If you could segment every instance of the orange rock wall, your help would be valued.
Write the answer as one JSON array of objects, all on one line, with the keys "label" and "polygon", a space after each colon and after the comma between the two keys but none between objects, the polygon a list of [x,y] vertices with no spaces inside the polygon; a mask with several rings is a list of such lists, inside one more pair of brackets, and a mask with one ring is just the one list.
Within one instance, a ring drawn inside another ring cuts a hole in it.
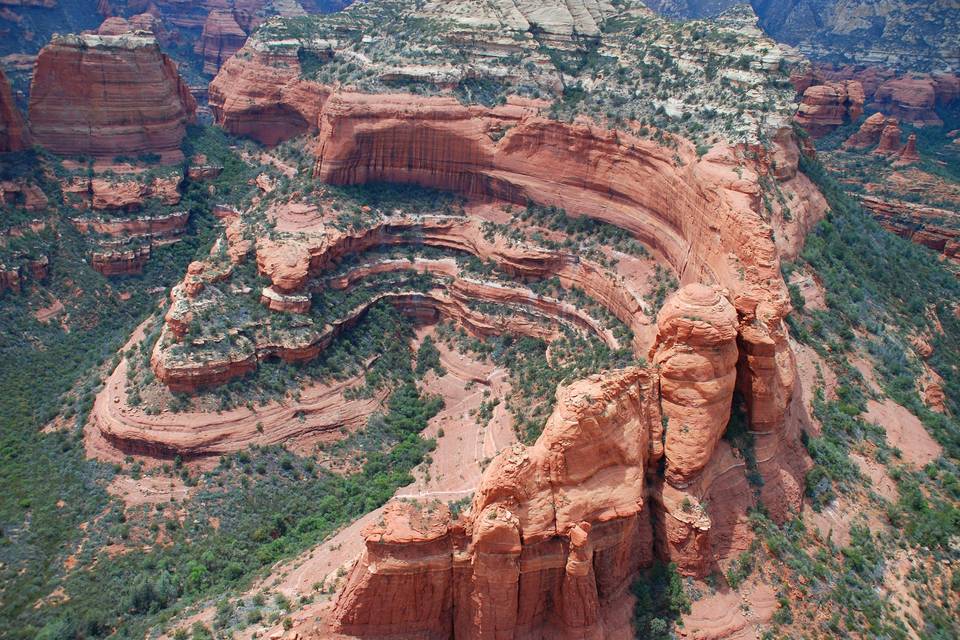
[{"label": "orange rock wall", "polygon": [[466,518],[452,524],[443,512],[432,515],[427,523],[410,505],[390,505],[382,524],[365,531],[366,548],[338,599],[334,615],[336,630],[375,638],[406,634],[433,638],[471,638],[602,638],[621,630],[607,617],[612,609],[623,602],[635,569],[652,561],[652,534],[644,509],[647,472],[655,467],[660,423],[655,384],[645,369],[633,368],[590,377],[557,391],[557,408],[534,446],[517,445],[498,454],[485,473]]},{"label": "orange rock wall", "polygon": [[30,147],[30,136],[21,114],[16,105],[9,82],[2,69],[0,69],[0,153],[20,151]]},{"label": "orange rock wall", "polygon": [[119,156],[155,153],[170,161],[181,161],[180,143],[185,133],[186,124],[194,118],[196,104],[185,83],[180,79],[175,64],[162,53],[152,37],[116,36],[73,36],[55,40],[41,51],[37,60],[31,89],[30,118],[36,142],[54,152],[63,155],[87,155],[109,159]]}]

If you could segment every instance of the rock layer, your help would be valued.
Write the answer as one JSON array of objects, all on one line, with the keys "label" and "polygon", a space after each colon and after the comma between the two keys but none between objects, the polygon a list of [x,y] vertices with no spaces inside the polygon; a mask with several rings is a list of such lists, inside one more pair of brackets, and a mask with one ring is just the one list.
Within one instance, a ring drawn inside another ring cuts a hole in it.
[{"label": "rock layer", "polygon": [[796,117],[797,122],[812,136],[816,138],[822,137],[834,129],[852,120],[856,120],[863,114],[864,94],[862,85],[855,80],[845,82],[831,82],[811,86],[805,90]]},{"label": "rock layer", "polygon": [[0,153],[20,151],[30,147],[30,136],[21,114],[16,105],[9,82],[2,69],[0,69]]},{"label": "rock layer", "polygon": [[238,22],[233,11],[219,10],[212,10],[208,16],[204,26],[202,34],[193,51],[203,58],[203,72],[214,76],[222,65],[244,45],[247,37],[247,33]]},{"label": "rock layer", "polygon": [[64,36],[56,39],[42,50],[38,58],[31,89],[30,118],[36,141],[53,152],[64,155],[86,155],[109,159],[119,156],[137,156],[143,154],[158,154],[166,161],[182,161],[180,146],[187,124],[194,118],[196,104],[172,61],[161,52],[154,36],[125,34],[117,36],[101,35]]},{"label": "rock layer", "polygon": [[940,254],[956,263],[960,263],[960,233],[957,229],[960,224],[960,215],[952,211],[922,205],[915,203],[872,196],[862,196],[861,202],[867,210],[873,214],[884,228],[902,237],[924,246]]},{"label": "rock layer", "polygon": [[652,537],[646,505],[646,476],[659,457],[654,446],[661,428],[654,381],[644,368],[632,368],[590,377],[557,391],[557,407],[535,446],[514,446],[497,456],[486,471],[466,517],[454,523],[443,510],[425,517],[411,505],[393,505],[386,510],[383,524],[365,531],[366,547],[338,599],[334,613],[334,625],[339,632],[367,637],[388,637],[410,633],[425,638],[459,637],[474,638],[528,637],[601,638],[620,630],[608,616],[624,600],[633,572],[653,560]]}]

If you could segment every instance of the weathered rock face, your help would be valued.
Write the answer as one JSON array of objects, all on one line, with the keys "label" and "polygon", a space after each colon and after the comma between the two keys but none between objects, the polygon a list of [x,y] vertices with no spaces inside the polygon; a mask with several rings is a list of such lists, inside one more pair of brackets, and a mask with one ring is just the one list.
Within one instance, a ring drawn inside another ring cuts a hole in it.
[{"label": "weathered rock face", "polygon": [[173,62],[161,52],[154,37],[128,34],[117,36],[82,35],[60,37],[42,50],[38,58],[31,90],[30,117],[37,142],[56,153],[66,155],[87,155],[110,159],[122,155],[158,154],[166,161],[181,161],[180,143],[185,133],[186,124],[194,118],[196,104],[187,87],[180,78]]},{"label": "weathered rock face", "polygon": [[942,126],[943,122],[936,113],[937,97],[936,84],[932,78],[928,77],[920,79],[905,77],[885,82],[877,89],[872,107],[876,108],[891,116],[895,117],[902,121],[919,126],[929,125]]},{"label": "weathered rock face", "polygon": [[879,143],[873,153],[877,155],[882,155],[887,156],[898,153],[901,148],[901,141],[902,131],[899,126],[898,122],[894,119],[888,119],[882,131]]},{"label": "weathered rock face", "polygon": [[237,20],[233,11],[221,10],[212,10],[208,16],[204,26],[202,34],[195,47],[194,51],[204,59],[203,70],[206,74],[215,75],[224,63],[244,45],[247,37],[247,33]]},{"label": "weathered rock face", "polygon": [[887,118],[880,112],[873,114],[864,121],[859,130],[848,138],[843,144],[843,149],[866,149],[875,146],[879,143],[883,129],[886,125]]},{"label": "weathered rock face", "polygon": [[960,263],[960,232],[956,230],[960,223],[960,215],[952,211],[925,206],[920,204],[871,196],[862,196],[861,202],[877,219],[884,228],[900,236],[927,247],[953,261]]},{"label": "weathered rock face", "polygon": [[856,81],[832,82],[810,86],[804,91],[802,100],[797,113],[796,120],[813,138],[822,137],[837,127],[860,117],[863,113],[864,93],[862,85]]},{"label": "weathered rock face", "polygon": [[10,85],[2,69],[0,69],[0,153],[24,150],[30,146],[30,138],[29,133],[13,97]]},{"label": "weathered rock face", "polygon": [[903,166],[915,163],[920,161],[920,157],[916,147],[916,134],[911,133],[905,145],[897,154],[894,162],[894,166]]},{"label": "weathered rock face", "polygon": [[134,238],[169,239],[183,234],[189,221],[189,213],[184,211],[161,216],[144,216],[129,218],[75,218],[70,221],[77,230],[83,233],[95,233],[118,238]]},{"label": "weathered rock face", "polygon": [[645,478],[659,456],[660,418],[653,379],[643,368],[632,368],[592,377],[558,390],[556,409],[535,446],[506,449],[490,464],[474,498],[469,516],[453,524],[443,511],[424,518],[409,505],[393,505],[386,510],[383,524],[366,531],[366,548],[338,600],[334,614],[337,631],[371,638],[410,633],[427,639],[456,637],[479,638],[521,637],[600,638],[621,632],[607,616],[623,600],[633,572],[654,559]]},{"label": "weathered rock face", "polygon": [[245,49],[248,59],[231,58],[227,60],[209,88],[209,103],[217,122],[226,130],[236,135],[248,136],[266,144],[272,144],[304,133],[317,131],[319,124],[319,114],[330,92],[327,87],[301,79],[298,47],[274,48],[266,49],[253,45]]},{"label": "weathered rock face", "polygon": [[736,365],[738,360],[736,311],[720,291],[704,285],[688,285],[668,301],[658,314],[658,338],[650,357],[659,368],[662,412],[667,419],[667,431],[665,447],[667,481],[683,485],[703,469],[712,456],[717,443],[730,418],[731,402],[736,382]]},{"label": "weathered rock face", "polygon": [[91,257],[91,266],[104,276],[134,275],[142,273],[144,267],[148,261],[151,253],[149,245],[129,249],[107,250],[94,252]]},{"label": "weathered rock face", "polygon": [[[64,203],[76,209],[83,210],[92,209],[98,211],[108,210],[115,214],[138,212],[151,202],[169,206],[178,204],[181,198],[180,187],[183,180],[183,173],[172,168],[161,175],[138,171],[135,166],[129,164],[117,165],[109,173],[74,175],[63,183]],[[122,224],[126,220],[119,218],[113,221]]]}]

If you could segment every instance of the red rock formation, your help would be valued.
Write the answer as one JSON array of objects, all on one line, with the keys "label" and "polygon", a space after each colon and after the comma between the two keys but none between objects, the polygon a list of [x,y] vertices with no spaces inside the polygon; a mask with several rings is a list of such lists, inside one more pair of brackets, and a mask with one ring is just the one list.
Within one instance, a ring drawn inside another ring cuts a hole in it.
[{"label": "red rock formation", "polygon": [[197,42],[194,52],[204,58],[203,71],[208,74],[215,75],[226,61],[242,48],[247,38],[247,32],[238,24],[233,11],[225,10],[213,10],[209,14],[205,23],[201,37]]},{"label": "red rock formation", "polygon": [[101,158],[152,153],[161,155],[165,161],[182,161],[180,146],[187,122],[193,120],[196,105],[187,87],[180,78],[173,62],[161,53],[154,37],[127,34],[118,36],[83,35],[59,37],[42,50],[37,60],[31,91],[30,118],[37,142],[56,153],[66,155],[90,155]]},{"label": "red rock formation", "polygon": [[858,81],[849,81],[814,85],[805,90],[796,117],[797,122],[814,138],[819,138],[847,122],[858,119],[863,114],[864,94],[863,88]]},{"label": "red rock formation", "polygon": [[902,132],[896,120],[891,118],[887,120],[882,132],[879,143],[873,153],[877,155],[882,155],[887,156],[898,153],[901,148],[901,136]]},{"label": "red rock formation", "polygon": [[899,151],[894,162],[894,166],[903,166],[915,163],[920,161],[920,157],[916,147],[916,142],[917,138],[916,134],[911,133],[908,138],[906,145]]},{"label": "red rock formation", "polygon": [[105,250],[93,252],[91,256],[91,264],[92,268],[105,276],[133,275],[142,273],[143,268],[149,259],[151,252],[150,245],[130,249],[120,250]]},{"label": "red rock formation", "polygon": [[153,216],[146,216],[134,218],[111,218],[107,219],[93,218],[74,218],[70,220],[73,226],[83,233],[94,233],[121,238],[141,237],[146,238],[168,238],[181,235],[185,230],[189,220],[189,212],[176,212],[169,215]]},{"label": "red rock formation", "polygon": [[935,110],[937,99],[936,85],[933,79],[929,77],[915,78],[907,77],[886,81],[877,90],[874,98],[875,102],[871,106],[902,121],[919,126],[929,125],[942,126],[943,122],[937,114]]},{"label": "red rock formation", "polygon": [[[506,334],[525,335],[551,341],[562,335],[558,329],[520,316],[491,317],[471,308],[470,301],[484,301],[484,296],[495,288],[467,287],[447,291],[436,289],[426,292],[400,290],[375,295],[315,333],[288,339],[263,337],[255,344],[243,337],[231,350],[200,351],[193,349],[186,355],[177,346],[177,339],[185,336],[192,317],[191,306],[179,304],[187,295],[181,285],[170,292],[174,302],[165,318],[167,328],[152,353],[152,366],[157,378],[174,391],[193,392],[200,388],[216,386],[245,375],[256,369],[258,361],[278,357],[287,362],[302,362],[314,359],[338,333],[354,325],[372,306],[382,302],[393,304],[400,312],[429,324],[445,317],[478,337]],[[556,325],[566,324],[562,318],[546,318]],[[204,346],[202,341],[191,343],[195,347]]]},{"label": "red rock formation", "polygon": [[24,179],[0,182],[0,204],[24,208],[29,211],[41,211],[50,205],[45,194],[34,182]]},{"label": "red rock formation", "polygon": [[117,36],[127,34],[133,34],[137,32],[141,32],[155,36],[160,40],[162,31],[161,26],[156,17],[149,13],[144,13],[132,16],[128,19],[117,16],[107,17],[95,33],[99,35]]},{"label": "red rock formation", "polygon": [[[733,171],[745,163],[735,150],[716,147],[698,161],[692,148],[680,143],[683,166],[674,165],[666,151],[653,142],[585,125],[569,125],[537,117],[535,111],[518,103],[490,110],[462,106],[453,99],[337,93],[326,102],[321,119],[317,169],[319,179],[337,184],[376,181],[410,182],[521,203],[531,201],[560,207],[622,227],[664,255],[686,282],[712,281],[728,287],[742,323],[741,339],[763,350],[771,348],[777,353],[772,372],[764,369],[761,375],[776,374],[765,383],[747,384],[745,389],[764,398],[755,404],[771,409],[778,403],[781,421],[793,386],[792,364],[781,320],[788,307],[781,276],[776,272],[777,252],[758,210],[762,207],[759,185]],[[502,139],[495,143],[484,131],[495,124],[516,123]],[[762,420],[776,423],[775,411]]]},{"label": "red rock formation", "polygon": [[148,200],[155,200],[164,205],[172,206],[180,202],[181,196],[179,189],[183,177],[179,173],[163,176],[145,177],[137,173],[127,173],[108,177],[101,174],[93,177],[81,176],[74,176],[64,187],[65,202],[78,209],[108,210],[112,211],[121,210],[132,213],[142,209]]},{"label": "red rock formation", "polygon": [[275,144],[282,140],[318,129],[320,112],[330,92],[329,88],[314,82],[303,81],[300,77],[300,65],[296,47],[278,48],[263,51],[247,46],[244,50],[245,60],[234,57],[226,61],[209,88],[209,103],[217,122],[234,135],[248,136],[266,144]]},{"label": "red rock formation", "polygon": [[878,112],[873,114],[865,120],[858,131],[850,136],[842,145],[844,149],[866,149],[877,145],[880,141],[881,135],[884,128],[886,126],[887,120],[883,114]]},{"label": "red rock formation", "polygon": [[30,136],[22,117],[13,97],[10,85],[4,72],[0,68],[0,153],[20,151],[30,147]]},{"label": "red rock formation", "polygon": [[952,211],[925,206],[920,204],[871,196],[863,196],[860,203],[873,214],[884,228],[898,235],[937,252],[956,263],[960,263],[960,233],[957,229],[960,224],[960,216]]},{"label": "red rock formation", "polygon": [[[625,228],[665,256],[686,281],[716,281],[729,288],[742,323],[750,326],[749,338],[759,344],[773,339],[778,353],[786,348],[786,335],[779,324],[788,306],[784,283],[777,270],[776,250],[758,212],[762,205],[755,173],[742,178],[733,170],[746,162],[736,150],[717,147],[698,161],[692,146],[680,143],[681,167],[672,162],[673,153],[651,141],[582,124],[566,124],[537,117],[537,105],[515,101],[493,109],[463,106],[453,98],[337,92],[298,78],[298,66],[291,51],[276,67],[266,63],[282,53],[245,48],[249,55],[233,57],[211,85],[211,104],[219,122],[232,131],[270,141],[309,131],[319,119],[317,177],[336,184],[376,181],[412,182],[473,195],[557,206]],[[780,358],[774,388],[761,390],[761,385],[747,385],[772,401],[779,397],[781,417],[792,387],[791,361]],[[487,131],[506,129],[508,133],[496,141]],[[757,321],[758,304],[766,302],[764,321]]]},{"label": "red rock formation", "polygon": [[654,558],[645,481],[658,456],[654,447],[661,430],[655,385],[645,369],[632,368],[592,377],[557,390],[557,407],[535,445],[504,450],[489,466],[474,497],[469,515],[454,524],[443,510],[422,516],[413,505],[393,505],[385,511],[383,524],[366,531],[366,547],[338,599],[334,613],[334,626],[340,632],[367,637],[386,637],[405,634],[425,638],[450,638],[455,627],[458,637],[477,638],[524,637],[601,638],[624,631],[613,611],[629,606],[626,590],[634,572]]},{"label": "red rock formation", "polygon": [[667,480],[682,486],[702,470],[710,459],[730,417],[731,403],[736,382],[736,365],[738,360],[736,311],[724,295],[716,289],[702,285],[689,285],[670,298],[658,315],[658,331],[657,342],[650,355],[660,372],[661,408],[668,422],[665,448]]},{"label": "red rock formation", "polygon": [[9,267],[0,263],[0,293],[10,290],[19,293],[21,290],[22,279],[20,267]]}]

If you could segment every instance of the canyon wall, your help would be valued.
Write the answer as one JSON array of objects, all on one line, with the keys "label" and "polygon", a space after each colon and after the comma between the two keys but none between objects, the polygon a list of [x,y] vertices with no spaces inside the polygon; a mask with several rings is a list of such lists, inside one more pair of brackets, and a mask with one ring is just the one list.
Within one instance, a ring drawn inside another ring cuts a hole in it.
[{"label": "canyon wall", "polygon": [[22,116],[15,102],[9,82],[1,67],[0,70],[0,153],[20,151],[30,147],[30,135]]},{"label": "canyon wall", "polygon": [[[335,184],[351,184],[375,181],[409,182],[522,204],[530,201],[563,208],[573,215],[585,215],[625,229],[663,256],[680,275],[681,282],[716,283],[728,289],[741,323],[740,340],[746,352],[771,353],[767,363],[741,367],[741,384],[755,419],[769,425],[782,421],[793,385],[793,363],[782,321],[789,307],[770,227],[760,214],[759,166],[750,164],[736,148],[715,147],[699,160],[691,145],[679,139],[676,155],[652,141],[625,132],[608,130],[585,124],[566,124],[540,117],[532,105],[514,102],[494,109],[462,106],[455,99],[337,92],[327,99],[322,110],[316,147],[318,179]],[[800,214],[816,219],[823,211]],[[500,139],[490,134],[505,131]]]},{"label": "canyon wall", "polygon": [[631,368],[594,376],[557,390],[557,406],[535,446],[516,445],[500,453],[486,470],[467,516],[454,522],[444,508],[425,514],[414,504],[394,503],[386,509],[382,522],[365,531],[366,546],[336,603],[334,618],[337,632],[365,637],[474,638],[552,637],[557,638],[601,638],[629,629],[629,619],[621,616],[634,572],[653,561],[652,534],[647,509],[647,476],[661,454],[659,446],[660,419],[655,381],[644,368]]},{"label": "canyon wall", "polygon": [[38,57],[31,88],[30,119],[36,142],[53,152],[64,155],[86,155],[107,159],[145,154],[158,154],[164,161],[175,162],[182,160],[180,145],[188,123],[194,119],[196,104],[187,87],[180,78],[173,62],[161,52],[153,36],[125,34],[116,36],[102,35],[61,36],[43,49]]},{"label": "canyon wall", "polygon": [[[485,471],[468,512],[454,520],[444,506],[397,501],[388,504],[379,521],[364,531],[365,546],[337,599],[331,623],[335,632],[365,638],[617,638],[630,636],[631,601],[627,589],[636,572],[658,558],[676,563],[681,573],[703,577],[716,569],[716,562],[746,550],[752,535],[744,513],[755,498],[745,479],[745,461],[720,438],[727,425],[735,384],[738,357],[736,312],[722,290],[693,283],[674,295],[658,316],[658,341],[652,352],[653,364],[599,374],[557,389],[557,406],[534,446],[516,445],[501,452]],[[777,495],[757,495],[779,520],[800,507],[803,476],[787,458],[799,452],[785,449],[765,459],[777,472],[764,474]]]}]

